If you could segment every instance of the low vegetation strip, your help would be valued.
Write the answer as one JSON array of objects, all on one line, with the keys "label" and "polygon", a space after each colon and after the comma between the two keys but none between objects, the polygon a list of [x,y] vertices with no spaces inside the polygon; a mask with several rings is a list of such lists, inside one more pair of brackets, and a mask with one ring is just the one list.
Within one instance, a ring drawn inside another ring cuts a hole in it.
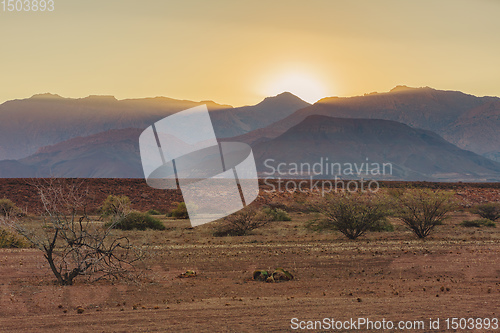
[{"label": "low vegetation strip", "polygon": [[[110,195],[130,197],[132,209],[144,212],[150,209],[165,211],[170,211],[175,208],[176,204],[183,201],[182,195],[179,190],[160,190],[149,187],[143,179],[121,179],[99,178],[80,179],[93,195],[89,199],[89,214],[95,213],[104,200]],[[500,202],[500,183],[441,183],[419,182],[380,182],[382,189],[389,188],[404,188],[410,186],[414,188],[427,188],[449,190],[455,191],[457,198],[464,207],[471,207],[477,204],[492,202]],[[17,179],[0,178],[0,198],[7,198],[13,201],[21,210],[31,214],[40,213],[43,209],[33,185],[33,179],[16,178]],[[265,190],[270,188],[260,179],[261,194],[257,202],[263,204],[278,200],[287,200],[291,196],[288,192],[280,193],[266,193]]]}]

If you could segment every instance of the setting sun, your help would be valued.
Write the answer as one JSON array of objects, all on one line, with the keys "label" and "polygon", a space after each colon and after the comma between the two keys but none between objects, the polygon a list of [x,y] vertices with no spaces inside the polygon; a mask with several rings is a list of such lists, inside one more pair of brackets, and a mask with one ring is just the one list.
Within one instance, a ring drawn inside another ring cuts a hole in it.
[{"label": "setting sun", "polygon": [[310,103],[314,103],[320,99],[329,95],[324,87],[318,79],[303,73],[297,72],[293,73],[289,73],[282,75],[275,79],[271,79],[265,88],[264,93],[269,96],[278,94],[286,91],[291,93]]}]

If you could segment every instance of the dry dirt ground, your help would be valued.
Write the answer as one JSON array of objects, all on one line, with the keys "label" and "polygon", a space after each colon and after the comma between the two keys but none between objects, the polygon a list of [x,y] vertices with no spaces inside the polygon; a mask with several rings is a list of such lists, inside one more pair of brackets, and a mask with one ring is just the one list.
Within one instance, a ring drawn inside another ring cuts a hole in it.
[{"label": "dry dirt ground", "polygon": [[[181,190],[160,190],[149,187],[144,179],[116,179],[94,178],[92,179],[67,179],[66,181],[78,185],[89,190],[89,196],[90,208],[96,209],[108,195],[125,195],[129,197],[133,208],[142,211],[154,209],[164,213],[175,207],[175,203],[183,200]],[[500,201],[500,183],[455,183],[401,182],[379,182],[382,188],[413,187],[421,187],[454,191],[458,200],[466,207],[479,203]],[[12,179],[0,178],[0,198],[7,198],[13,201],[21,208],[31,213],[37,213],[42,207],[34,185],[46,183],[47,179]],[[260,180],[261,192],[257,201],[263,203],[275,200],[280,201],[293,196],[286,192],[271,192],[271,188],[277,189],[283,186],[272,180]],[[307,182],[302,188],[307,189],[312,185]],[[319,181],[316,185],[321,189],[323,182]],[[281,182],[286,183],[286,179]],[[323,187],[328,188],[328,184]]]},{"label": "dry dirt ground", "polygon": [[[255,231],[252,235],[240,237],[212,237],[214,222],[192,229],[187,221],[163,219],[167,228],[163,231],[115,231],[130,237],[134,244],[141,246],[151,255],[146,262],[146,277],[137,282],[109,282],[89,283],[77,280],[74,286],[57,286],[41,253],[33,249],[0,249],[0,331],[5,332],[271,332],[292,331],[291,318],[305,321],[332,318],[343,321],[363,317],[371,320],[410,321],[424,321],[424,329],[407,331],[429,332],[429,318],[440,318],[440,332],[447,331],[445,318],[500,318],[500,228],[466,228],[458,225],[461,221],[478,218],[465,211],[457,211],[426,240],[418,240],[397,221],[393,220],[395,231],[368,234],[353,242],[334,232],[316,233],[305,228],[303,224],[314,218],[314,214],[291,213],[291,222],[276,222]],[[282,266],[295,276],[295,280],[279,283],[265,283],[251,280],[254,269],[273,269]],[[186,270],[195,270],[198,276],[191,278],[178,278]],[[459,332],[493,332],[498,330],[466,329]],[[363,328],[357,331],[376,331]],[[498,189],[485,189],[489,193]]]},{"label": "dry dirt ground", "polygon": [[[47,265],[38,251],[32,249],[14,250],[0,250],[0,331],[5,332],[171,332],[175,331],[196,332],[272,332],[291,331],[291,319],[316,320],[331,318],[346,320],[363,316],[372,320],[424,320],[426,326],[429,318],[441,318],[441,331],[445,331],[444,319],[449,317],[468,318],[500,318],[500,270],[498,264],[500,248],[500,228],[466,228],[456,225],[463,220],[473,218],[466,213],[457,212],[427,240],[417,240],[399,224],[394,232],[372,233],[356,241],[348,241],[336,233],[317,233],[305,230],[302,224],[311,217],[304,214],[292,214],[292,222],[276,222],[248,236],[217,238],[211,236],[212,226],[208,225],[191,230],[187,221],[166,221],[167,231],[122,232],[149,250],[152,256],[147,263],[150,268],[145,279],[137,283],[105,282],[94,284],[79,282],[72,286],[61,287],[54,284]],[[272,269],[276,267],[288,269],[296,278],[290,282],[266,283],[250,280],[254,269]],[[195,278],[178,278],[179,274],[189,269],[199,273]],[[83,313],[77,313],[77,307],[83,307]]]}]

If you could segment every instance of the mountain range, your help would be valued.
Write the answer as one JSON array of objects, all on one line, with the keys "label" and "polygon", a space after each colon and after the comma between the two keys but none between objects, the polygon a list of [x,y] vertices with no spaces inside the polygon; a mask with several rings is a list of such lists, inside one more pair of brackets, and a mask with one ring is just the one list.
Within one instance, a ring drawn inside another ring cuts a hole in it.
[{"label": "mountain range", "polygon": [[162,97],[142,99],[118,100],[111,96],[91,96],[79,99],[71,99],[49,94],[36,95],[28,99],[11,101],[0,105],[0,177],[110,177],[139,178],[143,177],[137,138],[143,129],[160,119],[179,111],[202,104],[207,104],[216,134],[222,140],[248,142],[253,148],[258,170],[262,176],[266,172],[265,159],[273,159],[275,163],[317,163],[321,158],[340,163],[362,163],[367,159],[372,162],[389,163],[393,166],[392,174],[381,177],[387,179],[469,181],[497,181],[500,177],[500,144],[500,99],[495,97],[478,97],[454,91],[443,91],[430,88],[413,88],[399,86],[386,93],[373,93],[355,97],[343,98],[335,97],[325,98],[312,105],[289,93],[267,98],[255,105],[235,108],[231,106],[208,101],[196,102]]},{"label": "mountain range", "polygon": [[[460,149],[433,132],[416,128],[394,121],[375,119],[336,118],[317,115],[307,117],[300,123],[273,139],[256,144],[253,148],[257,164],[263,177],[274,171],[279,163],[284,163],[275,175],[284,178],[294,178],[294,169],[297,163],[304,164],[303,171],[310,167],[313,178],[328,179],[336,175],[340,178],[347,179],[359,178],[395,180],[393,179],[447,181],[499,181],[500,164],[472,152]],[[315,163],[323,164],[323,168],[312,169]]]},{"label": "mountain range", "polygon": [[101,178],[141,178],[143,173],[141,163],[138,142],[142,129],[129,128],[127,129],[111,130],[84,137],[73,138],[53,145],[41,148],[34,154],[22,159],[0,161],[0,178],[24,178],[57,176],[58,177]]},{"label": "mountain range", "polygon": [[153,123],[176,112],[200,105],[205,104],[210,111],[216,135],[220,138],[242,134],[268,125],[291,114],[301,108],[310,105],[290,93],[284,93],[274,97],[267,98],[257,105],[238,108],[209,101],[196,102],[185,100],[178,100],[164,97],[118,100],[112,96],[92,96],[77,99],[65,98],[52,94],[43,94],[35,95],[28,99],[8,101],[0,105],[0,160],[19,159],[32,155],[40,148],[74,138],[87,136],[115,129],[133,128],[144,129]]},{"label": "mountain range", "polygon": [[251,144],[275,138],[302,121],[310,115],[323,115],[333,117],[344,118],[382,119],[396,121],[417,128],[433,131],[460,148],[469,150],[500,162],[500,97],[478,97],[455,91],[446,91],[436,90],[428,87],[418,88],[411,88],[404,86],[398,86],[386,93],[373,93],[362,96],[343,98],[335,97],[322,99],[313,105],[302,109],[285,118],[266,127],[244,134],[233,139]]}]

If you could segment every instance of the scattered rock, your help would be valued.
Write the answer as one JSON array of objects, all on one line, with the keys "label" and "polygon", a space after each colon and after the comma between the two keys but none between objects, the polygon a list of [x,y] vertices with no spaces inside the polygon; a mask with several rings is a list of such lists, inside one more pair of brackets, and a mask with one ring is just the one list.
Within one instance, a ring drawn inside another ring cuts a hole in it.
[{"label": "scattered rock", "polygon": [[260,281],[271,282],[269,283],[278,282],[289,281],[293,279],[293,275],[289,272],[281,268],[280,268],[275,269],[271,275],[269,271],[263,270],[257,270],[253,272],[253,280]]},{"label": "scattered rock", "polygon": [[273,280],[276,282],[289,281],[293,279],[293,276],[287,271],[281,268],[277,268],[272,274]]},{"label": "scattered rock", "polygon": [[269,277],[269,273],[265,270],[257,270],[253,272],[253,279],[257,281],[267,281],[265,280]]},{"label": "scattered rock", "polygon": [[197,273],[195,271],[191,270],[187,270],[186,272],[179,275],[178,277],[181,278],[189,278],[196,277],[197,275]]}]

